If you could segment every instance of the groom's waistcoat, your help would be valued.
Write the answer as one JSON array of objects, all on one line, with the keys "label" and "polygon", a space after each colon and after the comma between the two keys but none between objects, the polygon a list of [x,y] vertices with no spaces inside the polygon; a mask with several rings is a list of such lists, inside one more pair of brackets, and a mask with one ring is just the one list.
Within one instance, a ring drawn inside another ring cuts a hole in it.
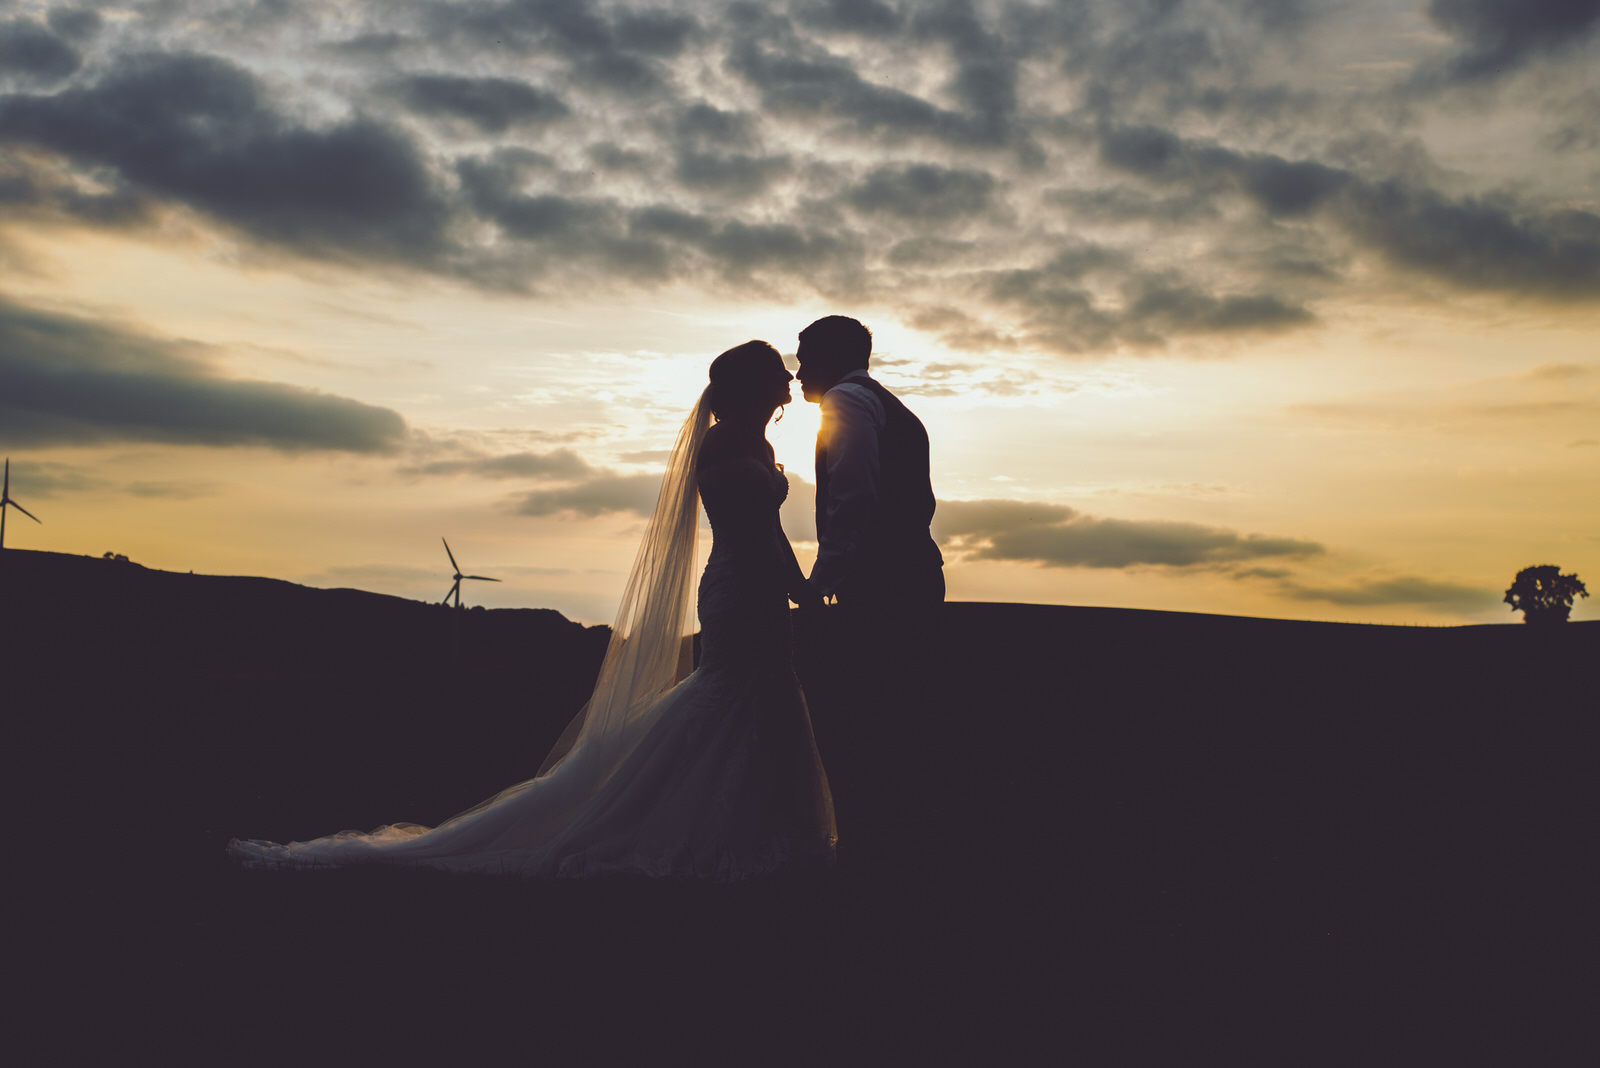
[{"label": "groom's waistcoat", "polygon": [[[886,418],[878,440],[879,478],[878,503],[874,515],[859,535],[851,565],[853,579],[863,572],[904,572],[942,568],[942,557],[928,530],[937,504],[931,485],[929,439],[923,424],[903,403],[878,382],[867,377],[848,380],[871,391],[881,403]],[[828,451],[820,437],[816,454],[816,518],[819,540],[825,536],[829,496]]]}]

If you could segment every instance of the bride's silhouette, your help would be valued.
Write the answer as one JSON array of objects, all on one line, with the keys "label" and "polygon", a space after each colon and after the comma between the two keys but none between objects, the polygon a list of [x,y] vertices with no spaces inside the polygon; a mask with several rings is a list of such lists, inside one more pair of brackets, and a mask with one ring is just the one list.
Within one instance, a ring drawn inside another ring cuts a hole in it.
[{"label": "bride's silhouette", "polygon": [[[708,385],[679,435],[628,583],[594,692],[534,776],[432,829],[406,823],[287,844],[234,839],[227,850],[247,865],[314,866],[377,862],[551,877],[623,872],[649,875],[742,878],[833,858],[836,836],[831,797],[791,658],[789,598],[813,597],[777,518],[789,486],[763,434],[776,409],[790,401],[790,375],[773,347],[755,340],[723,352],[711,365]],[[698,587],[703,660],[688,672],[696,533],[701,499],[711,522],[714,546]]]}]

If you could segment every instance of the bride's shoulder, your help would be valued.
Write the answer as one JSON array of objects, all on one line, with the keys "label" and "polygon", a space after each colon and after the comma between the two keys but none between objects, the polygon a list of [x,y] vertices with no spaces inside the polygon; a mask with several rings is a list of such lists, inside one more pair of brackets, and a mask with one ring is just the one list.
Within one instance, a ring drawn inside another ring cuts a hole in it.
[{"label": "bride's shoulder", "polygon": [[740,454],[736,442],[723,423],[715,423],[707,431],[699,450],[696,466],[701,471],[728,460],[737,458]]},{"label": "bride's shoulder", "polygon": [[751,453],[748,442],[740,440],[737,435],[720,422],[709,428],[699,450],[696,462],[697,471],[703,472],[713,467],[744,461],[758,467],[762,465],[761,458]]}]

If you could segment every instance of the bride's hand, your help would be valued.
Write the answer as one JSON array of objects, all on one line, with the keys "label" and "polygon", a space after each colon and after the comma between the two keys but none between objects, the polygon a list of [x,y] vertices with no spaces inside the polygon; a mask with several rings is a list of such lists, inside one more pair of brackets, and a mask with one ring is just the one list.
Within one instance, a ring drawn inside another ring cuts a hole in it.
[{"label": "bride's hand", "polygon": [[824,603],[821,594],[808,582],[804,582],[796,589],[790,592],[789,596],[798,606],[802,610],[808,610],[820,609]]}]

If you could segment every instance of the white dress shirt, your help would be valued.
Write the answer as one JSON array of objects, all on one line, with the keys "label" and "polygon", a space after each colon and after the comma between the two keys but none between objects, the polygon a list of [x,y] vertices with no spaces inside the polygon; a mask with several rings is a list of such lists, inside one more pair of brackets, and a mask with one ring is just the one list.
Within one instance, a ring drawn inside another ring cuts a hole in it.
[{"label": "white dress shirt", "polygon": [[825,598],[832,595],[846,576],[861,533],[875,512],[879,497],[879,436],[887,422],[882,403],[872,390],[855,382],[871,378],[865,369],[852,370],[825,394],[821,402],[821,436],[826,445],[829,482],[824,531],[819,531],[819,552],[809,580]]}]

